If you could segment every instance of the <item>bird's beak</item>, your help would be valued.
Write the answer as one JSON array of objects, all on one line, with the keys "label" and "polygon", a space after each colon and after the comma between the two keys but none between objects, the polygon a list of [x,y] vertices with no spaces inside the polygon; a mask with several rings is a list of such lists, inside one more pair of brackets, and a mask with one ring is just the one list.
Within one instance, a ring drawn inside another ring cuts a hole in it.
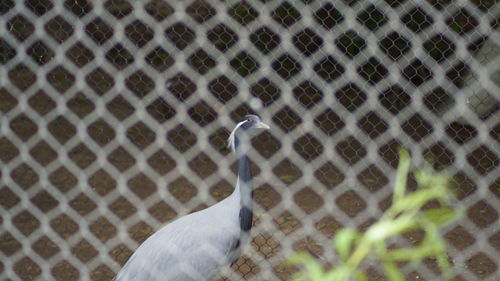
[{"label": "bird's beak", "polygon": [[264,129],[270,129],[270,126],[262,122],[257,123],[255,126],[257,127],[255,128]]}]

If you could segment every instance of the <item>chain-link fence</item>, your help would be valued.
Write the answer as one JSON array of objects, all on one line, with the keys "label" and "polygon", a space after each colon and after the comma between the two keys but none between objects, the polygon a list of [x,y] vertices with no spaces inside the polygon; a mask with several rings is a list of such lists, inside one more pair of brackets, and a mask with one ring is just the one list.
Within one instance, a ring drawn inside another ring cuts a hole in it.
[{"label": "chain-link fence", "polygon": [[[217,280],[287,280],[293,270],[283,262],[294,251],[308,251],[329,265],[337,261],[330,246],[332,235],[343,226],[366,228],[381,215],[390,202],[399,145],[409,148],[416,166],[429,158],[437,169],[448,170],[458,195],[457,207],[465,210],[463,219],[442,232],[449,243],[449,254],[457,280],[497,280],[500,243],[498,212],[500,191],[499,154],[500,120],[498,111],[500,87],[499,25],[500,9],[495,0],[428,0],[330,1],[310,0],[268,1],[80,0],[1,0],[0,5],[0,158],[1,162],[0,202],[0,280],[111,280],[138,245],[161,226],[184,214],[210,206],[230,194],[235,184],[235,158],[225,146],[230,129],[248,112],[256,113],[273,128],[254,139],[251,159],[255,177],[255,213],[251,244],[235,265],[223,269]],[[401,264],[408,280],[437,280],[440,274],[435,261],[429,258],[421,265]],[[376,262],[365,267],[371,280],[386,280]],[[417,231],[397,243],[416,244],[423,238]]]}]

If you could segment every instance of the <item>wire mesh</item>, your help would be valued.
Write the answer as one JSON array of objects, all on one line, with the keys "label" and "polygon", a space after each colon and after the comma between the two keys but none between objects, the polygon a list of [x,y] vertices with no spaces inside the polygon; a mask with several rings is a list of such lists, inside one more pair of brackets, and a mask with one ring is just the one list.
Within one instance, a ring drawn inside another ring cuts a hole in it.
[{"label": "wire mesh", "polygon": [[[255,215],[251,244],[234,266],[224,268],[215,280],[288,280],[293,269],[283,263],[294,251],[308,251],[326,264],[335,264],[336,258],[329,244],[334,233],[343,226],[366,228],[381,215],[390,202],[399,145],[410,149],[415,166],[430,158],[436,169],[448,171],[458,195],[457,207],[464,210],[465,218],[444,230],[456,280],[495,280],[498,273],[500,234],[498,226],[499,187],[499,100],[500,68],[498,23],[500,10],[495,1],[484,0],[286,1],[172,1],[5,0],[0,3],[0,123],[1,182],[0,275],[2,280],[111,280],[135,249],[152,233],[176,218],[220,201],[232,192],[235,181],[235,160],[224,145],[231,129],[246,113],[256,113],[273,128],[254,139],[251,159],[255,177]],[[435,261],[427,259],[422,266],[402,265],[408,280],[438,280],[440,275]],[[375,263],[365,265],[370,280],[386,280]],[[414,245],[423,238],[416,232],[398,243]]]}]

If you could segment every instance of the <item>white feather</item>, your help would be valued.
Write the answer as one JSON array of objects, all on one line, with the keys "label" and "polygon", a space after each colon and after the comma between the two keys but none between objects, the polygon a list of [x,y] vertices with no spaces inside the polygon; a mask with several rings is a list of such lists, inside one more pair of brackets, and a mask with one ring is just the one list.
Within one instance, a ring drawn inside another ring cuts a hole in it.
[{"label": "white feather", "polygon": [[228,139],[228,145],[227,147],[232,149],[233,152],[235,152],[235,134],[239,127],[248,121],[244,120],[246,121],[239,122],[233,130],[230,135]]}]

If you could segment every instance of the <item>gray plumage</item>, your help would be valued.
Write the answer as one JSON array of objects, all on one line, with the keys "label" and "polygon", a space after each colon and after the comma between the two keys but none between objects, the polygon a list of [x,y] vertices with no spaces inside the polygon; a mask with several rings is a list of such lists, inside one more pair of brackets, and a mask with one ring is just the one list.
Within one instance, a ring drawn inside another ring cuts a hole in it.
[{"label": "gray plumage", "polygon": [[240,257],[242,245],[248,244],[252,217],[252,191],[250,167],[246,153],[249,146],[249,139],[260,129],[268,129],[268,126],[261,122],[259,117],[254,115],[247,115],[236,127],[231,134],[229,140],[229,145],[238,157],[238,179],[235,189],[231,195],[220,202],[206,209],[180,218],[164,227],[147,239],[135,252],[113,280],[117,281],[194,281],[209,280],[218,270],[222,266],[236,261]]}]

